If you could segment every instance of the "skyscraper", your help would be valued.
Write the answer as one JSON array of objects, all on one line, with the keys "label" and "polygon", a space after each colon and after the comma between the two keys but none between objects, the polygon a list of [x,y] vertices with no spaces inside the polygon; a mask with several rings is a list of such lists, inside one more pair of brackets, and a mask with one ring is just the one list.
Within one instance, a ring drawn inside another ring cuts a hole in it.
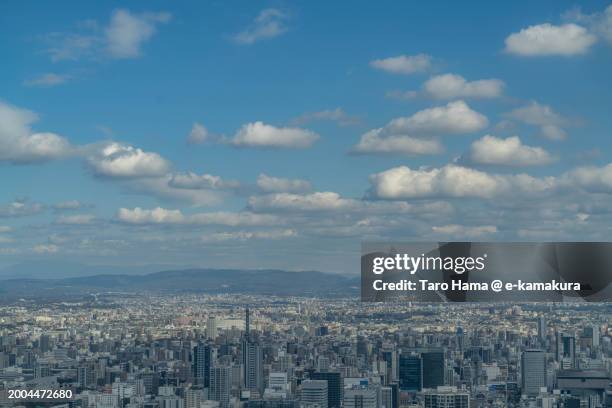
[{"label": "skyscraper", "polygon": [[309,407],[328,408],[328,382],[324,380],[306,380],[302,382],[301,399],[301,407]]},{"label": "skyscraper", "polygon": [[376,388],[370,387],[354,387],[345,391],[343,401],[343,408],[376,408],[379,406],[378,399],[378,393]]},{"label": "skyscraper", "polygon": [[441,351],[430,351],[421,353],[422,365],[422,388],[436,388],[444,385],[445,369],[445,364],[444,353]]},{"label": "skyscraper", "polygon": [[228,366],[221,366],[219,367],[212,367],[210,370],[210,384],[209,399],[220,402],[220,408],[229,408],[232,380],[232,369]]},{"label": "skyscraper", "polygon": [[245,328],[245,334],[242,343],[242,349],[243,377],[244,381],[243,385],[245,389],[254,390],[258,390],[261,395],[264,390],[263,353],[261,346],[250,336],[250,312],[248,308],[246,309]]},{"label": "skyscraper", "polygon": [[327,381],[328,387],[328,408],[339,408],[342,400],[343,385],[341,375],[339,372],[315,372],[310,375],[311,380],[323,380]]},{"label": "skyscraper", "polygon": [[193,371],[196,383],[206,387],[210,387],[210,373],[211,363],[213,360],[213,347],[207,343],[200,342],[194,349]]},{"label": "skyscraper", "polygon": [[215,316],[211,316],[207,318],[206,332],[206,336],[208,339],[212,339],[214,340],[217,336],[217,321]]},{"label": "skyscraper", "polygon": [[531,396],[535,396],[539,394],[541,388],[546,386],[546,355],[544,351],[540,350],[526,350],[522,353],[521,360],[521,369],[522,393]]},{"label": "skyscraper", "polygon": [[401,353],[399,361],[399,373],[400,389],[407,391],[420,391],[423,386],[423,380],[422,376],[423,370],[422,358],[415,354],[409,354]]},{"label": "skyscraper", "polygon": [[538,320],[538,337],[541,342],[543,342],[546,338],[547,331],[547,327],[545,318],[542,315]]}]

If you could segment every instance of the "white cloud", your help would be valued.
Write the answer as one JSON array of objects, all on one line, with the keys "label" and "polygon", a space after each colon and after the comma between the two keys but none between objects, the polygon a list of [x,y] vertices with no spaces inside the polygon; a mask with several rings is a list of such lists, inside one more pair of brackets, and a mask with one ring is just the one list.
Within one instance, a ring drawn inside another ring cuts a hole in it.
[{"label": "white cloud", "polygon": [[53,133],[36,133],[31,129],[31,125],[38,120],[38,116],[33,112],[10,105],[0,101],[0,162],[3,161],[15,164],[20,164],[42,162],[66,157],[74,153],[74,149],[66,138]]},{"label": "white cloud", "polygon": [[551,140],[562,140],[568,137],[564,128],[569,125],[570,121],[556,112],[549,106],[540,104],[534,101],[526,105],[516,109],[506,114],[506,117],[534,126],[539,126],[543,136]]},{"label": "white cloud", "polygon": [[159,25],[166,23],[171,19],[171,14],[164,12],[152,12],[134,13],[124,9],[119,9],[112,12],[108,26],[101,26],[96,20],[89,20],[79,23],[76,32],[64,33],[53,32],[43,38],[50,45],[46,51],[54,62],[65,60],[77,60],[84,57],[98,59],[102,56],[115,59],[135,58],[141,56],[143,44],[150,40],[156,32]]},{"label": "white cloud", "polygon": [[602,167],[590,166],[586,166],[577,168],[565,173],[562,177],[563,182],[568,185],[580,188],[586,191],[597,193],[612,193],[612,163]]},{"label": "white cloud", "polygon": [[227,232],[213,233],[202,236],[202,241],[206,243],[214,242],[233,241],[235,240],[242,241],[257,239],[271,239],[269,240],[292,238],[298,236],[297,232],[292,229],[283,229],[281,230],[259,231],[239,231]]},{"label": "white cloud", "polygon": [[63,75],[52,73],[46,73],[34,78],[26,80],[22,83],[26,86],[33,87],[49,87],[56,86],[62,84],[66,82],[70,79],[70,75]]},{"label": "white cloud", "polygon": [[[155,197],[161,200],[169,201],[184,202],[197,206],[220,204],[225,193],[223,190],[230,189],[224,181],[224,188],[205,188],[206,181],[200,176],[194,175],[194,179],[188,182],[186,179],[179,181],[171,182],[176,175],[172,174],[167,174],[160,177],[130,179],[126,186],[131,193],[142,194]],[[197,186],[197,178],[200,178],[200,184]],[[194,183],[189,186],[189,182]],[[188,186],[194,188],[187,188]]]},{"label": "white cloud", "polygon": [[60,202],[52,206],[56,210],[75,210],[79,209],[83,207],[83,205],[80,201],[76,200],[70,200],[66,201]]},{"label": "white cloud", "polygon": [[268,8],[261,11],[251,24],[251,25],[244,30],[234,35],[233,39],[237,44],[246,45],[252,44],[260,40],[273,38],[284,34],[287,30],[286,22],[289,16],[280,10],[272,8]]},{"label": "white cloud", "polygon": [[414,170],[404,166],[397,167],[369,176],[372,187],[370,193],[373,197],[385,199],[434,198],[444,197],[459,198],[484,198],[488,199],[509,194],[522,194],[526,195],[550,192],[555,186],[555,179],[551,177],[540,179],[524,174],[510,175],[503,175],[491,174],[477,170],[450,164],[440,168],[425,168]]},{"label": "white cloud", "polygon": [[220,212],[198,213],[190,215],[185,215],[179,210],[170,210],[159,207],[149,210],[137,207],[133,209],[120,208],[117,213],[117,220],[127,224],[165,224],[188,225],[221,225],[234,227],[241,226],[263,226],[276,225],[281,221],[273,215],[257,214],[250,212]]},{"label": "white cloud", "polygon": [[56,221],[57,224],[70,225],[84,225],[91,224],[95,219],[94,215],[88,214],[78,214],[80,215],[60,216]]},{"label": "white cloud", "polygon": [[167,23],[172,16],[167,12],[134,14],[127,10],[123,9],[119,9],[112,13],[110,24],[105,31],[106,44],[108,53],[114,58],[134,58],[141,55],[141,46],[154,35],[158,24]]},{"label": "white cloud", "polygon": [[8,226],[0,226],[0,233],[7,233],[12,231],[12,228]]},{"label": "white cloud", "polygon": [[172,174],[168,184],[171,187],[182,189],[191,189],[195,190],[200,189],[210,189],[214,190],[233,189],[240,188],[241,184],[237,181],[229,180],[225,180],[218,176],[207,174],[198,175],[192,172],[188,172],[186,173],[182,173]]},{"label": "white cloud", "polygon": [[94,174],[101,177],[120,178],[156,177],[164,175],[170,167],[170,163],[158,154],[153,152],[146,152],[139,148],[119,143],[113,142],[103,145],[88,156],[87,161]]},{"label": "white cloud", "polygon": [[312,186],[311,183],[305,180],[272,177],[262,173],[257,177],[257,186],[263,191],[268,193],[271,192],[305,192],[311,190]]},{"label": "white cloud", "polygon": [[554,161],[553,156],[541,147],[535,147],[524,145],[518,136],[514,136],[504,139],[489,135],[485,135],[484,137],[473,142],[467,158],[469,162],[477,164],[494,165],[519,166],[533,166],[549,164]]},{"label": "white cloud", "polygon": [[306,148],[311,146],[319,137],[319,135],[309,130],[298,128],[284,127],[280,128],[257,121],[243,125],[231,141],[232,145],[244,147],[260,147],[283,148]]},{"label": "white cloud", "polygon": [[34,215],[42,212],[44,209],[43,205],[39,203],[30,203],[24,200],[17,200],[0,206],[0,217],[7,218],[26,216]]},{"label": "white cloud", "polygon": [[130,224],[171,224],[184,222],[185,218],[180,210],[168,210],[160,207],[150,210],[143,209],[139,207],[133,208],[135,209],[120,208],[117,213],[117,219],[122,222]]},{"label": "white cloud", "polygon": [[193,223],[205,225],[220,225],[236,227],[239,226],[268,226],[280,224],[281,220],[276,216],[264,214],[258,214],[251,212],[227,212],[219,211],[221,212],[198,213],[191,215],[188,219],[190,223]]},{"label": "white cloud", "polygon": [[568,13],[566,17],[570,19],[584,24],[589,28],[591,33],[596,35],[604,40],[609,44],[612,45],[612,5],[610,5],[602,12],[598,12],[591,14],[584,14],[578,9]]},{"label": "white cloud", "polygon": [[374,68],[382,70],[387,72],[406,75],[411,74],[425,72],[431,69],[432,63],[432,57],[425,54],[419,54],[414,56],[400,55],[395,57],[391,57],[383,59],[377,59],[370,62],[370,65]]},{"label": "white cloud", "polygon": [[278,193],[259,196],[253,196],[249,198],[249,207],[255,211],[268,210],[282,210],[305,211],[323,211],[347,209],[355,208],[358,204],[357,200],[342,198],[338,193],[332,192],[316,192],[308,194]]},{"label": "white cloud", "polygon": [[50,254],[57,253],[59,250],[59,246],[52,244],[41,245],[43,244],[39,245],[38,245],[33,248],[33,251],[40,254]]},{"label": "white cloud", "polygon": [[430,155],[442,153],[444,149],[439,140],[428,138],[418,138],[405,135],[394,135],[384,136],[385,128],[377,128],[369,131],[363,134],[359,142],[353,149],[353,153],[369,154],[367,153],[376,154],[409,155]]},{"label": "white cloud", "polygon": [[201,144],[205,142],[209,137],[209,133],[205,126],[201,124],[196,122],[194,123],[190,132],[187,138],[188,143],[193,144]]},{"label": "white cloud", "polygon": [[557,26],[546,23],[531,26],[508,36],[505,41],[506,46],[505,50],[509,53],[522,56],[549,56],[553,55],[564,56],[569,56],[580,55],[586,53],[592,45],[596,42],[597,38],[583,27],[572,23]]},{"label": "white cloud", "polygon": [[481,130],[488,125],[488,121],[485,116],[473,110],[464,102],[464,101],[460,100],[459,101],[449,102],[447,105],[430,108],[419,111],[409,117],[402,117],[394,119],[386,125],[385,129],[389,134],[432,135],[459,134],[472,133]]},{"label": "white cloud", "polygon": [[360,120],[358,117],[349,115],[342,108],[338,107],[336,109],[330,110],[325,110],[314,112],[306,113],[295,119],[293,123],[300,125],[316,121],[331,121],[336,123],[340,126],[350,126],[359,124]]},{"label": "white cloud", "polygon": [[476,238],[497,233],[497,227],[493,225],[467,226],[455,224],[448,224],[450,225],[436,226],[432,226],[432,230],[433,232],[441,235],[448,236]]},{"label": "white cloud", "polygon": [[445,74],[432,77],[423,84],[423,92],[428,96],[435,99],[479,98],[495,98],[501,96],[505,85],[504,82],[498,79],[488,79],[468,81],[460,75],[452,74]]}]

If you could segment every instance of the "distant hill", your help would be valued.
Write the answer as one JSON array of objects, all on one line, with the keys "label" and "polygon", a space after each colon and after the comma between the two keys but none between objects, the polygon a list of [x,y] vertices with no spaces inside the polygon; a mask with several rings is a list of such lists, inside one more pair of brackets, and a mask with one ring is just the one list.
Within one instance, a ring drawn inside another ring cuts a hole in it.
[{"label": "distant hill", "polygon": [[[153,264],[137,266],[95,265],[87,265],[80,263],[61,260],[53,261],[26,261],[0,268],[0,280],[25,278],[42,279],[55,279],[97,275],[106,274],[141,275],[157,271],[169,269],[169,265],[163,265]],[[180,269],[187,269],[192,266],[182,265],[178,267],[174,266],[171,268]]]},{"label": "distant hill", "polygon": [[315,271],[293,272],[277,270],[193,269],[164,271],[142,275],[105,274],[59,279],[14,279],[0,280],[0,299],[10,301],[22,298],[27,299],[45,299],[68,300],[91,293],[108,292],[123,292],[140,293],[144,292],[165,293],[235,293],[284,296],[313,296],[322,297],[355,296],[359,293],[359,278]]}]

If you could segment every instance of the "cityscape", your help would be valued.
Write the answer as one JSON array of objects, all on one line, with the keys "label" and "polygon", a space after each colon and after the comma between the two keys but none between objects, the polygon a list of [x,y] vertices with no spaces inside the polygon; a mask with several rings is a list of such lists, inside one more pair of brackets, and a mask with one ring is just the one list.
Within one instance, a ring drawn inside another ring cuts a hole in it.
[{"label": "cityscape", "polygon": [[[367,303],[351,298],[326,298],[225,294],[169,294],[108,292],[93,294],[82,301],[42,303],[25,299],[0,308],[0,407],[37,406],[107,408],[300,408],[533,407],[612,407],[612,334],[610,330],[610,303],[562,303],[490,304]],[[61,400],[10,399],[8,391],[16,389],[72,389],[71,399]]]}]

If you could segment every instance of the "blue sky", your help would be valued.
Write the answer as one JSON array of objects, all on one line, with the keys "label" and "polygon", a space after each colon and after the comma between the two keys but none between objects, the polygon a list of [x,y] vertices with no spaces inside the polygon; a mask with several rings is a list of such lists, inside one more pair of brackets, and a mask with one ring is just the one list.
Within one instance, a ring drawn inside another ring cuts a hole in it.
[{"label": "blue sky", "polygon": [[358,267],[358,252],[362,240],[609,240],[612,181],[610,130],[612,39],[612,8],[609,2],[384,2],[352,2],[349,7],[330,7],[328,3],[252,2],[40,3],[35,7],[11,0],[0,5],[0,173],[0,267],[30,260],[72,260],[86,264],[141,265],[146,263],[219,267],[309,269],[354,273]]}]

